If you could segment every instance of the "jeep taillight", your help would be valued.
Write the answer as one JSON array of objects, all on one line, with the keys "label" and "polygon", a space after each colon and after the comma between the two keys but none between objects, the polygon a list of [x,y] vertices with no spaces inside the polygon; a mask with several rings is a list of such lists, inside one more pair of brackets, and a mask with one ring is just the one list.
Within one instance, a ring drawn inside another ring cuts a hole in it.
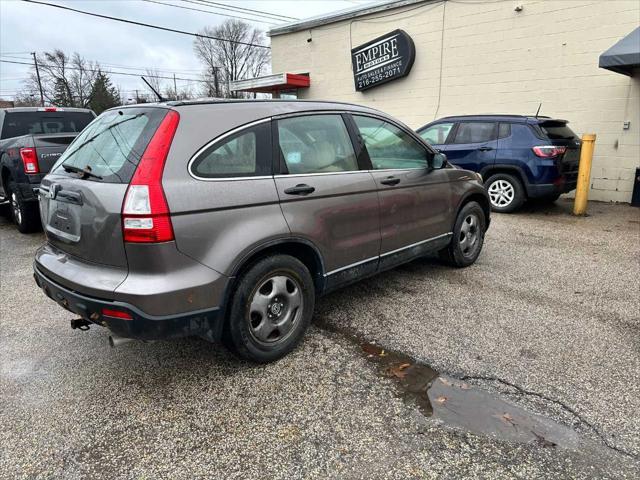
[{"label": "jeep taillight", "polygon": [[168,206],[162,185],[162,177],[167,156],[179,122],[179,114],[171,109],[165,116],[144,152],[131,181],[126,193],[122,209],[122,224],[124,241],[138,243],[154,243],[175,240]]},{"label": "jeep taillight", "polygon": [[538,157],[545,158],[552,158],[564,154],[566,151],[566,147],[562,146],[533,146],[533,151]]},{"label": "jeep taillight", "polygon": [[39,166],[36,149],[34,148],[21,148],[19,152],[23,164],[24,172],[27,174],[35,174],[39,173]]}]

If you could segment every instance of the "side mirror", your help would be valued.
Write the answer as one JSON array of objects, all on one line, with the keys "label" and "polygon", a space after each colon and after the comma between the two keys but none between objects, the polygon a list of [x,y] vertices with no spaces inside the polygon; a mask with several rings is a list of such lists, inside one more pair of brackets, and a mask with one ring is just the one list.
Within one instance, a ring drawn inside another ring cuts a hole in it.
[{"label": "side mirror", "polygon": [[435,169],[439,169],[444,167],[447,163],[447,158],[445,154],[440,152],[437,152],[433,157],[432,164],[432,168]]}]

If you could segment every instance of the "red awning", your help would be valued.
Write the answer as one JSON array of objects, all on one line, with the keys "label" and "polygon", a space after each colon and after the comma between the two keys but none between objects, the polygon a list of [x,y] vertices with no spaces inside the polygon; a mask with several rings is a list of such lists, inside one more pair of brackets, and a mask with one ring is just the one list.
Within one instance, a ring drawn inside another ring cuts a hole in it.
[{"label": "red awning", "polygon": [[231,90],[249,92],[270,93],[296,89],[301,88],[308,88],[310,85],[310,78],[308,74],[281,73],[244,80],[239,80],[231,82]]}]

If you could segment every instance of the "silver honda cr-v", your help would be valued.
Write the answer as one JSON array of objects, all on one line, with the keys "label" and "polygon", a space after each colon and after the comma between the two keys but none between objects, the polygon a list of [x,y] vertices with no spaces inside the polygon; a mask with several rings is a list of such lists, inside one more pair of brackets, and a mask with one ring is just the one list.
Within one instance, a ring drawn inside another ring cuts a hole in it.
[{"label": "silver honda cr-v", "polygon": [[81,318],[72,321],[72,327],[85,328],[94,324],[108,327],[112,344],[130,339],[147,340],[197,335],[212,341],[221,340],[243,358],[265,363],[281,357],[297,346],[310,322],[316,296],[429,253],[438,253],[453,266],[468,266],[478,258],[489,221],[489,201],[478,174],[454,168],[407,126],[374,109],[339,103],[290,101],[230,101],[226,102],[179,102],[115,108],[103,113],[79,135],[41,183],[39,199],[47,243],[38,250],[34,264],[35,280],[48,296]]}]

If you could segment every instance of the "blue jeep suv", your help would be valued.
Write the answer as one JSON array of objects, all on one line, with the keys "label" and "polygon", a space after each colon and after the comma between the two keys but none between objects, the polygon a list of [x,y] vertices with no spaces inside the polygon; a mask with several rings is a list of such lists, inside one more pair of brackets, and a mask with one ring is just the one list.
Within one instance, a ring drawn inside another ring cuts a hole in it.
[{"label": "blue jeep suv", "polygon": [[494,211],[507,213],[516,210],[528,199],[540,199],[553,202],[561,195],[576,188],[581,141],[567,125],[568,121],[539,116],[535,117],[512,115],[478,115],[474,116],[455,116],[442,118],[417,129],[419,135],[444,154],[453,165],[481,173]]}]

